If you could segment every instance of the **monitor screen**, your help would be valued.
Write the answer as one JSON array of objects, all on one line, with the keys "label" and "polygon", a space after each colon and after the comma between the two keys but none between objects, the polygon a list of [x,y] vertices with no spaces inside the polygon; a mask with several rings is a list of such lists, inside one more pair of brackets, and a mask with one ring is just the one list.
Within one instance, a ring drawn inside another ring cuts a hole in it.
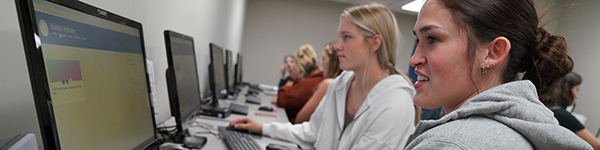
[{"label": "monitor screen", "polygon": [[237,55],[237,62],[235,68],[235,83],[236,85],[240,85],[242,82],[242,56],[239,52]]},{"label": "monitor screen", "polygon": [[226,63],[227,77],[226,82],[227,80],[227,91],[229,92],[233,92],[235,91],[234,84],[234,66],[232,62],[233,62],[232,53],[230,50],[226,50]]},{"label": "monitor screen", "polygon": [[[211,87],[213,94],[213,98],[221,98],[224,96],[226,96],[226,92],[223,91],[227,88],[226,87],[225,74],[223,61],[224,61],[223,53],[223,49],[215,44],[211,43],[210,45],[211,61],[212,68],[211,75],[213,77],[211,80],[212,83]],[[214,103],[218,100],[213,100]]]},{"label": "monitor screen", "polygon": [[187,128],[189,120],[195,116],[195,112],[199,107],[201,103],[201,100],[196,61],[193,38],[173,31],[165,31],[164,33],[168,64],[167,75],[167,79],[170,103],[171,107],[171,114],[175,117],[177,125],[177,129],[180,135]]},{"label": "monitor screen", "polygon": [[106,11],[77,1],[55,1],[30,0],[17,2],[18,10],[21,23],[21,28],[31,79],[32,86],[45,149],[141,149],[156,141],[155,125],[145,64],[145,56],[141,24]]}]

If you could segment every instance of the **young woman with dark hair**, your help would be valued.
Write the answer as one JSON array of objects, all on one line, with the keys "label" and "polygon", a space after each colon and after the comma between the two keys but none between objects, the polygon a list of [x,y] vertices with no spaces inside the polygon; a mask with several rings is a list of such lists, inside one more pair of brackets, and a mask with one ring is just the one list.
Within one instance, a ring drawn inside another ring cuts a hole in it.
[{"label": "young woman with dark hair", "polygon": [[446,115],[437,120],[421,121],[410,139],[406,149],[591,149],[590,145],[568,130],[560,126],[550,110],[541,103],[539,98],[548,97],[550,90],[559,85],[557,81],[573,69],[573,61],[567,53],[566,40],[561,36],[553,35],[542,27],[538,27],[538,17],[532,0],[428,0],[419,13],[414,32],[419,42],[414,55],[410,58],[410,64],[416,67],[415,71],[419,79],[414,85],[417,91],[414,100],[415,104],[424,108],[433,108],[444,107]]},{"label": "young woman with dark hair", "polygon": [[544,99],[540,99],[547,107],[551,109],[554,114],[554,116],[558,121],[560,125],[572,131],[578,136],[590,144],[596,150],[600,150],[600,140],[595,137],[590,131],[586,129],[584,125],[575,118],[571,113],[566,110],[566,107],[574,104],[575,99],[579,97],[578,91],[580,88],[582,81],[582,77],[576,73],[572,72],[567,74],[564,78],[560,80],[560,84],[551,92],[553,96],[549,96]]}]

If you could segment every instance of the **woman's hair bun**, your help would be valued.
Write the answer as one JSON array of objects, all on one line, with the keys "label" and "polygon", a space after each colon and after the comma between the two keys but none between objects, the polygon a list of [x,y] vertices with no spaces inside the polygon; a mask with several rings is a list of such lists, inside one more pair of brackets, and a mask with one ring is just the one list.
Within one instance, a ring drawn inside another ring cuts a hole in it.
[{"label": "woman's hair bun", "polygon": [[536,42],[530,63],[531,65],[525,74],[523,79],[530,79],[538,88],[538,93],[540,93],[540,98],[545,96],[541,93],[546,93],[557,86],[557,81],[566,76],[574,68],[574,63],[571,57],[567,53],[567,42],[565,38],[559,35],[553,35],[545,29],[540,27],[541,28],[537,28]]}]

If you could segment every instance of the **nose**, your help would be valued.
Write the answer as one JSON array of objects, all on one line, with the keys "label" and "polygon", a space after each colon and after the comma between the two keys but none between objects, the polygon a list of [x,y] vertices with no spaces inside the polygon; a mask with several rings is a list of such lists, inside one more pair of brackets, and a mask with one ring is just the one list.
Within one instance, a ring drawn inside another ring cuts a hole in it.
[{"label": "nose", "polygon": [[342,47],[341,40],[337,40],[337,41],[334,46],[334,50],[339,51],[343,50],[342,49]]},{"label": "nose", "polygon": [[427,62],[426,58],[422,55],[418,49],[419,48],[417,48],[414,53],[411,57],[409,61],[410,65],[416,67],[420,66],[421,65],[426,64]]}]

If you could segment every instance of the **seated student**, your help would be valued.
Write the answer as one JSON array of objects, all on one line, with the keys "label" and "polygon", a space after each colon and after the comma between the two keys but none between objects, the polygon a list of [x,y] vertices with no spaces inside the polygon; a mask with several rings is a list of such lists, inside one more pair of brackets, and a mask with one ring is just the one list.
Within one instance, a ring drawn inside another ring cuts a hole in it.
[{"label": "seated student", "polygon": [[[410,61],[411,65],[416,67],[415,72],[418,76],[418,81],[414,84],[417,91],[414,101],[418,106],[429,109],[443,106],[447,115],[437,120],[421,120],[405,149],[544,149],[593,149],[590,145],[570,131],[559,125],[552,112],[542,104],[538,98],[548,94],[551,87],[557,84],[556,80],[563,77],[573,69],[573,62],[566,50],[566,42],[563,37],[551,34],[542,27],[538,27],[539,20],[532,0],[505,0],[501,1],[463,0],[427,0],[419,13],[414,32],[419,43]],[[523,81],[517,75],[522,75]]]},{"label": "seated student", "polygon": [[337,150],[361,150],[366,149],[391,150],[403,147],[414,129],[415,110],[413,106],[412,98],[415,92],[406,78],[401,75],[394,67],[397,47],[400,33],[393,13],[387,8],[380,4],[373,3],[349,8],[342,13],[338,30],[339,38],[335,46],[340,62],[340,66],[344,71],[330,84],[325,95],[308,121],[301,124],[281,123],[276,122],[261,124],[248,117],[236,119],[229,123],[236,128],[245,129],[271,137],[290,141],[299,144],[302,149]]},{"label": "seated student", "polygon": [[310,117],[320,102],[323,98],[330,84],[334,79],[336,77],[343,72],[339,66],[339,61],[337,53],[333,48],[335,45],[336,41],[332,41],[325,46],[322,52],[322,60],[320,61],[320,65],[323,69],[323,73],[325,78],[315,89],[314,93],[298,113],[294,122],[292,123],[301,123],[305,121],[309,121]]},{"label": "seated student", "polygon": [[566,107],[574,104],[574,100],[578,98],[578,91],[582,82],[581,76],[576,73],[572,72],[565,76],[558,85],[554,91],[552,96],[546,96],[544,97],[540,96],[540,100],[549,108],[554,112],[554,116],[558,121],[560,125],[572,131],[578,136],[590,144],[596,150],[600,150],[600,141],[588,130],[569,112],[565,110]]},{"label": "seated student", "polygon": [[324,79],[323,74],[318,68],[317,63],[317,55],[312,46],[306,44],[299,47],[297,54],[295,57],[294,65],[292,65],[288,68],[292,77],[294,78],[295,82],[287,82],[284,86],[280,87],[278,93],[276,101],[277,106],[285,108],[288,118],[292,123],[295,119],[297,114],[304,105],[310,98],[310,96],[314,93],[313,89]]},{"label": "seated student", "polygon": [[286,55],[284,58],[284,67],[283,65],[280,69],[281,75],[280,83],[279,81],[278,87],[280,87],[284,85],[289,82],[294,82],[294,79],[290,76],[285,77],[286,72],[289,72],[289,69],[286,69],[290,66],[293,65],[294,61],[294,56],[292,55]]}]

